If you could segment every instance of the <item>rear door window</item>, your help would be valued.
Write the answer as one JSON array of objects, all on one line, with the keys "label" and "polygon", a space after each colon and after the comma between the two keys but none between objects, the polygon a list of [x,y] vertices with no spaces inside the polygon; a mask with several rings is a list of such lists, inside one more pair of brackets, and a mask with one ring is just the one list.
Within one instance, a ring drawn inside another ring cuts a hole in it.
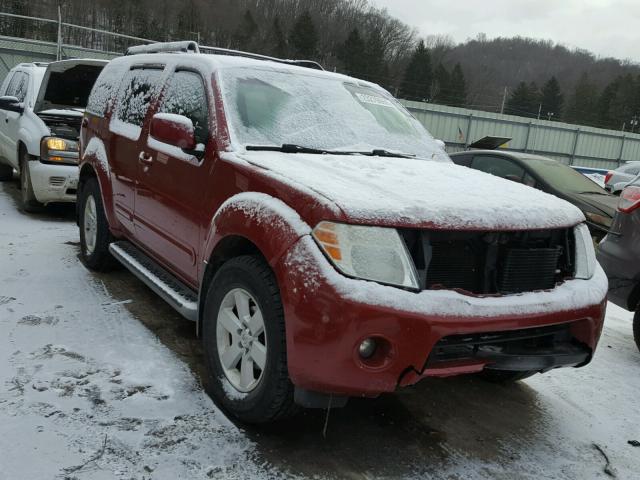
[{"label": "rear door window", "polygon": [[151,103],[157,92],[161,77],[163,72],[162,68],[156,67],[149,68],[141,67],[131,69],[126,73],[121,85],[118,96],[119,100],[116,110],[116,118],[123,122],[137,127],[141,127],[144,121],[146,114]]},{"label": "rear door window", "polygon": [[515,181],[522,182],[525,173],[525,169],[510,160],[502,157],[485,155],[480,156],[475,156],[472,163],[472,168],[503,178]]},{"label": "rear door window", "polygon": [[634,165],[627,167],[626,172],[627,174],[634,175],[638,175],[640,172],[640,165]]},{"label": "rear door window", "polygon": [[205,144],[208,138],[209,131],[208,104],[204,84],[200,75],[190,71],[178,70],[171,77],[168,82],[159,111],[162,113],[168,113],[182,115],[190,119],[194,125],[196,141],[198,143]]}]

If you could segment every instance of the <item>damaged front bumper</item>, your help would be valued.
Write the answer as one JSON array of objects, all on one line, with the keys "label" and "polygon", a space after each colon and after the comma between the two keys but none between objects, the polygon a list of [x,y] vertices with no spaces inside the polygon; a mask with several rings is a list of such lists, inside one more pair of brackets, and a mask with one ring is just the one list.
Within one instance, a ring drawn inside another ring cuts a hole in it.
[{"label": "damaged front bumper", "polygon": [[[545,371],[559,367],[584,365],[590,361],[601,333],[606,305],[607,280],[600,266],[591,280],[569,280],[549,291],[485,298],[441,290],[411,292],[370,282],[346,278],[334,270],[309,237],[302,237],[274,267],[279,280],[286,319],[289,375],[296,387],[309,391],[345,396],[376,396],[416,382],[427,376],[447,376],[479,372],[485,368],[518,371]],[[365,339],[374,339],[379,347],[371,357],[363,359],[359,347]]]}]

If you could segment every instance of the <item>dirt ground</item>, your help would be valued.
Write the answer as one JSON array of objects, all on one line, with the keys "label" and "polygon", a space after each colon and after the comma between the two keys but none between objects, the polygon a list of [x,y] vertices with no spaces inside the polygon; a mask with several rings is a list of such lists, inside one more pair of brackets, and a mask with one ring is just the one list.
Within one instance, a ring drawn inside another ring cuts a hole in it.
[{"label": "dirt ground", "polygon": [[[310,410],[287,422],[259,428],[234,424],[204,395],[202,351],[193,324],[183,319],[125,270],[104,274],[89,273],[78,263],[78,233],[72,207],[54,207],[39,215],[27,215],[17,211],[18,193],[14,183],[0,185],[0,337],[0,360],[6,367],[0,375],[0,479],[33,478],[327,478],[557,479],[640,478],[640,449],[627,442],[640,439],[640,354],[633,343],[630,314],[610,304],[601,345],[593,362],[585,368],[559,370],[509,386],[490,385],[471,376],[448,379],[432,379],[375,400],[351,400],[346,408],[330,411],[326,436],[322,434],[327,412]],[[110,365],[90,375],[106,375],[99,397],[73,393],[52,381],[76,354],[85,357],[92,353],[93,365]],[[128,352],[113,354],[128,345],[157,368],[145,367],[141,388],[126,374]],[[137,415],[123,418],[118,406],[106,410],[96,402],[127,402],[141,391],[152,398],[135,407]],[[87,344],[96,340],[95,330],[117,317],[120,327],[117,338],[107,335],[100,348]],[[86,336],[73,332],[76,351],[64,350],[69,314],[81,324]],[[55,280],[56,288],[32,290],[44,280],[28,275],[34,264]],[[132,385],[119,397],[103,386],[117,376]],[[83,295],[74,281],[80,276],[85,284],[99,285],[99,294]],[[78,449],[83,424],[92,431],[93,445]],[[74,458],[57,457],[53,441],[74,449]],[[54,409],[66,413],[66,421],[49,421]],[[178,426],[188,416],[199,417],[183,429]],[[121,445],[121,452],[99,446],[104,435],[104,445]],[[168,374],[180,376],[170,388],[166,386]],[[162,448],[148,442],[149,436],[165,442]],[[37,329],[49,329],[42,339],[32,333]],[[161,401],[174,403],[157,412]],[[45,403],[37,395],[49,394]],[[59,364],[45,361],[59,358]],[[65,303],[65,295],[75,298]],[[140,434],[129,438],[131,430]],[[42,460],[42,468],[33,465]]]}]

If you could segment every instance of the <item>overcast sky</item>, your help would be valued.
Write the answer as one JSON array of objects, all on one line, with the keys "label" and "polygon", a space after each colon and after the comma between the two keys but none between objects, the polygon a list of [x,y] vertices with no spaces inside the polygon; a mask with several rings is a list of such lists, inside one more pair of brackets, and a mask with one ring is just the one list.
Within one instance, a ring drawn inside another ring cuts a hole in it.
[{"label": "overcast sky", "polygon": [[371,0],[374,5],[388,8],[390,14],[419,29],[422,34],[448,34],[459,43],[484,31],[489,38],[500,36],[523,36],[550,40],[572,47],[587,49],[600,56],[611,56],[640,62],[640,0],[430,0]]}]

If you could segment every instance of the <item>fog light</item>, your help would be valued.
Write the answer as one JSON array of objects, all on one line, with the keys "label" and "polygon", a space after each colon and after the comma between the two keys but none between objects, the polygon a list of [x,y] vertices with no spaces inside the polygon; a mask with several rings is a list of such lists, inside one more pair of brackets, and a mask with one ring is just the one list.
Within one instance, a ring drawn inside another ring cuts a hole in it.
[{"label": "fog light", "polygon": [[359,355],[364,359],[368,359],[372,357],[376,350],[377,345],[375,338],[366,338],[359,346]]}]

